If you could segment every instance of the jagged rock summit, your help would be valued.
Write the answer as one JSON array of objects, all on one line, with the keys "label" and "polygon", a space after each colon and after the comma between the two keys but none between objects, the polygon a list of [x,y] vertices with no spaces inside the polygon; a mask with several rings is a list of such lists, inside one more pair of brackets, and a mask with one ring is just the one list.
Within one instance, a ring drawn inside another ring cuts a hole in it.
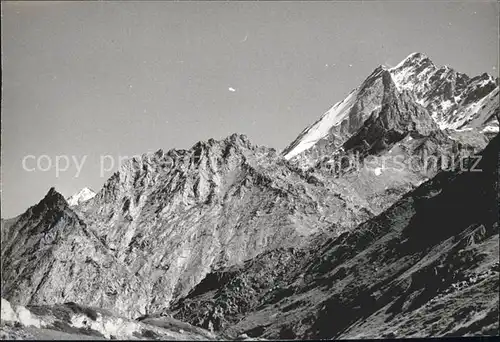
[{"label": "jagged rock summit", "polygon": [[476,128],[489,132],[498,133],[498,119],[495,121],[495,112],[498,113],[498,98],[499,94],[498,81],[492,76],[486,73],[471,78],[465,74],[458,72],[447,66],[438,67],[425,55],[421,53],[413,53],[393,68],[389,69],[395,83],[399,90],[409,90],[415,97],[417,102],[427,109],[442,129],[449,129],[460,130]]},{"label": "jagged rock summit", "polygon": [[[394,68],[379,66],[360,86],[349,93],[347,97],[333,106],[318,120],[303,131],[283,152],[284,157],[304,167],[311,167],[321,157],[332,153],[341,147],[353,135],[366,125],[368,120],[374,121],[385,108],[393,108],[401,102],[405,106],[399,108],[406,112],[408,107],[413,107],[412,111],[421,112],[420,118],[429,117],[435,122],[436,127],[426,122],[427,129],[449,130],[459,132],[476,130],[492,137],[498,131],[499,101],[499,92],[498,81],[486,73],[472,78],[456,71],[447,66],[437,67],[428,57],[421,53],[412,53]],[[422,120],[418,119],[406,123],[421,124]],[[481,141],[480,145],[484,148],[485,142]]]},{"label": "jagged rock summit", "polygon": [[238,264],[263,252],[280,246],[300,244],[305,237],[318,231],[327,230],[334,234],[350,229],[372,216],[371,212],[339,191],[333,191],[313,181],[292,167],[273,149],[254,145],[243,135],[234,134],[225,139],[199,142],[188,150],[157,151],[126,161],[94,197],[73,207],[52,189],[39,206],[48,207],[49,198],[55,197],[60,204],[49,211],[30,210],[3,231],[2,248],[3,269],[8,275],[2,279],[2,296],[22,305],[42,304],[72,301],[105,308],[130,318],[166,309],[171,301],[185,295],[213,269]]},{"label": "jagged rock summit", "polygon": [[252,338],[281,339],[334,339],[450,337],[467,336],[498,335],[499,291],[499,178],[500,136],[493,139],[482,153],[478,166],[481,172],[472,172],[468,170],[444,171],[403,196],[385,212],[363,223],[358,227],[335,238],[318,234],[310,237],[307,244],[298,248],[285,248],[264,253],[240,266],[222,269],[210,274],[187,296],[171,307],[175,318],[234,336],[245,334]]}]

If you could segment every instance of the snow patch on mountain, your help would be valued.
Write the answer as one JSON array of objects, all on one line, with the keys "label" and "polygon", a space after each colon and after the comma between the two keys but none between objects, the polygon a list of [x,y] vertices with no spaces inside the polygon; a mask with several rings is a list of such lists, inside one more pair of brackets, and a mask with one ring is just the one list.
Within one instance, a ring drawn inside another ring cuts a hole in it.
[{"label": "snow patch on mountain", "polygon": [[360,86],[352,91],[344,100],[337,103],[321,116],[321,118],[308,127],[284,150],[283,155],[286,160],[293,160],[302,168],[310,167],[315,162],[307,155],[316,154],[322,149],[329,149],[333,151],[341,145],[364,124],[369,117],[376,120],[384,104],[384,89],[394,87],[399,96],[409,103],[416,103],[423,107],[441,130],[462,130],[468,127],[477,132],[488,133],[498,130],[498,81],[486,73],[473,77],[457,72],[449,66],[437,66],[424,54],[416,52],[411,54],[394,67],[379,66]]},{"label": "snow patch on mountain", "polygon": [[473,102],[463,107],[460,111],[453,113],[454,115],[448,119],[448,122],[443,122],[440,127],[457,130],[465,128],[471,128],[484,130],[487,126],[494,127],[498,130],[498,119],[495,120],[495,111],[498,115],[499,100],[498,98],[499,90],[497,86],[496,90],[492,91],[486,96],[477,102]]},{"label": "snow patch on mountain", "polygon": [[493,126],[493,125],[491,126],[487,126],[480,132],[485,133],[498,133],[499,131],[499,127],[497,126]]},{"label": "snow patch on mountain", "polygon": [[[411,54],[396,66],[389,69],[393,80],[399,92],[406,90],[413,90],[417,85],[418,87],[419,80],[427,76],[435,70],[434,64],[429,60],[427,56],[421,53],[416,52]],[[418,79],[414,76],[418,74]]]},{"label": "snow patch on mountain", "polygon": [[63,340],[69,339],[73,340],[88,339],[121,339],[125,340],[138,339],[151,339],[170,340],[215,340],[218,336],[208,331],[171,318],[148,319],[141,321],[128,319],[118,316],[113,316],[108,312],[98,309],[80,306],[75,303],[35,306],[24,306],[11,303],[5,299],[1,297],[1,314],[0,335],[2,339],[25,339],[44,340],[48,339]]},{"label": "snow patch on mountain", "polygon": [[1,320],[8,322],[18,323],[24,326],[33,326],[39,328],[48,325],[38,318],[31,314],[31,312],[23,306],[17,305],[12,306],[9,301],[8,301],[1,297]]},{"label": "snow patch on mountain", "polygon": [[329,131],[332,127],[340,124],[345,117],[346,117],[356,101],[357,90],[355,88],[344,100],[337,103],[332,107],[317,121],[303,131],[297,145],[286,154],[285,154],[284,158],[288,160],[313,146],[321,139],[328,135]]},{"label": "snow patch on mountain", "polygon": [[458,72],[447,66],[438,67],[425,55],[421,53],[412,53],[395,67],[388,69],[399,92],[410,91],[415,97],[415,101],[427,109],[441,129],[450,129],[455,130],[461,128],[465,125],[475,128],[482,129],[489,119],[495,106],[498,107],[498,88],[493,77],[485,73],[471,78],[464,74]]},{"label": "snow patch on mountain", "polygon": [[93,198],[96,194],[94,191],[86,187],[83,188],[83,189],[71,196],[67,199],[69,206],[75,206],[87,201]]}]

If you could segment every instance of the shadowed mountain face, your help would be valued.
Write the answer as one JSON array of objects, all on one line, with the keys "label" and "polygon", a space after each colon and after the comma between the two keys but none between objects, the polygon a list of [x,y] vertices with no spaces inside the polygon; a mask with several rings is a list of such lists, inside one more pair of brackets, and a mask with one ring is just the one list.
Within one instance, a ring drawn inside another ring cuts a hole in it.
[{"label": "shadowed mountain face", "polygon": [[[496,165],[498,137],[489,142],[498,128],[498,87],[489,76],[470,78],[446,67],[438,68],[422,54],[413,54],[393,69],[377,68],[360,86],[307,129],[280,155],[274,149],[254,145],[243,135],[234,134],[220,141],[199,142],[188,150],[156,151],[128,161],[95,193],[87,188],[66,200],[52,188],[43,200],[18,217],[1,222],[2,298],[29,307],[70,302],[105,309],[122,317],[156,319],[172,312],[177,319],[234,336],[240,334],[278,338],[380,337],[390,333],[399,336],[462,334],[499,328],[490,322],[499,298],[491,295],[498,285],[498,223],[491,210],[497,206]],[[488,144],[478,172],[465,172],[456,167],[467,156],[482,150]],[[419,315],[434,320],[419,329],[414,328]],[[444,314],[451,307],[456,316]],[[471,310],[472,301],[479,303]]]},{"label": "shadowed mountain face", "polygon": [[265,253],[237,268],[229,268],[210,274],[185,298],[172,306],[175,317],[205,327],[236,335],[244,333],[250,336],[270,338],[364,338],[435,336],[452,336],[498,334],[499,244],[498,210],[499,206],[498,167],[500,140],[497,136],[485,150],[477,167],[482,172],[443,172],[404,196],[386,211],[362,224],[354,230],[333,238],[321,234],[311,237],[307,246],[300,248],[286,248]]}]

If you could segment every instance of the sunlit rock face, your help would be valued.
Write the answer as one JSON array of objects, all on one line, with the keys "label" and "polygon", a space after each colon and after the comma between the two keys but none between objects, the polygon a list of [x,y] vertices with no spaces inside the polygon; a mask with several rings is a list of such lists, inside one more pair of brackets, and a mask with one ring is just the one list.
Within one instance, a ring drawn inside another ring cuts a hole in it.
[{"label": "sunlit rock face", "polygon": [[235,134],[221,141],[198,142],[189,150],[158,151],[128,161],[105,184],[93,198],[71,207],[53,188],[37,206],[30,209],[5,229],[6,238],[2,240],[2,258],[7,276],[3,278],[2,295],[23,304],[51,303],[73,301],[110,309],[129,318],[167,308],[171,300],[187,294],[211,270],[240,263],[261,253],[281,246],[301,244],[304,237],[324,229],[335,235],[352,228],[373,215],[371,211],[345,194],[348,190],[335,191],[312,181],[309,176],[295,170],[272,149],[255,146],[244,136]]},{"label": "sunlit rock face", "polygon": [[409,56],[397,66],[389,70],[399,90],[407,90],[413,94],[417,102],[427,109],[442,129],[464,130],[473,128],[490,132],[498,132],[498,118],[499,92],[498,81],[486,73],[473,77],[458,72],[447,66],[437,67],[426,55],[419,53],[414,53]]},{"label": "sunlit rock face", "polygon": [[2,296],[17,304],[54,303],[69,301],[77,301],[101,307],[113,307],[120,311],[127,310],[130,316],[138,315],[146,310],[145,294],[141,280],[129,271],[126,266],[121,264],[117,260],[80,218],[69,207],[63,196],[52,188],[38,204],[30,208],[23,214],[9,222],[2,222],[2,243],[1,247],[2,277]]}]

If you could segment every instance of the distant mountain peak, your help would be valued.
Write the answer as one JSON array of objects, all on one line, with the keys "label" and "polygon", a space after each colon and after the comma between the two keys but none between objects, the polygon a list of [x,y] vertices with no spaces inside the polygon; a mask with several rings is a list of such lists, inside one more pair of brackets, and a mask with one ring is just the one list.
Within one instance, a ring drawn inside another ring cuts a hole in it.
[{"label": "distant mountain peak", "polygon": [[204,148],[209,149],[215,146],[219,146],[230,144],[245,148],[246,149],[250,149],[254,146],[246,135],[238,133],[234,133],[221,140],[216,140],[211,138],[206,141],[200,141],[193,145],[191,149],[197,151]]},{"label": "distant mountain peak", "polygon": [[472,77],[456,71],[448,66],[437,66],[425,55],[418,53],[413,53],[395,67],[388,69],[399,91],[409,91],[414,95],[416,102],[426,108],[441,129],[454,129],[494,127],[499,126],[491,120],[498,105],[498,101],[495,101],[495,95],[498,90],[498,85],[493,77],[486,73]]},{"label": "distant mountain peak", "polygon": [[434,64],[427,55],[424,54],[420,52],[413,52],[401,61],[401,62],[391,69],[398,69],[404,67],[408,67],[414,65],[424,64],[429,65],[434,65]]},{"label": "distant mountain peak", "polygon": [[429,57],[425,54],[421,52],[412,52],[404,59],[398,64],[401,66],[407,64],[409,64],[428,60],[432,62]]},{"label": "distant mountain peak", "polygon": [[69,206],[75,206],[87,201],[94,197],[97,194],[92,189],[85,187],[67,199]]},{"label": "distant mountain peak", "polygon": [[[498,81],[486,73],[473,77],[457,72],[449,66],[436,66],[427,55],[420,52],[413,52],[394,67],[379,66],[365,79],[361,85],[350,92],[343,101],[338,102],[327,111],[318,120],[302,131],[296,139],[284,149],[283,155],[286,160],[294,159],[305,168],[313,165],[315,157],[308,156],[317,155],[319,149],[328,154],[334,151],[356,133],[372,115],[376,117],[387,108],[387,103],[398,103],[404,108],[424,107],[417,112],[428,112],[411,119],[417,126],[421,118],[430,117],[437,125],[436,129],[458,131],[475,129],[478,133],[498,133]],[[434,126],[425,120],[424,126],[429,127]]]},{"label": "distant mountain peak", "polygon": [[248,137],[244,134],[237,133],[233,133],[224,140],[226,141],[240,145],[244,146],[249,147],[252,145],[251,142]]}]

